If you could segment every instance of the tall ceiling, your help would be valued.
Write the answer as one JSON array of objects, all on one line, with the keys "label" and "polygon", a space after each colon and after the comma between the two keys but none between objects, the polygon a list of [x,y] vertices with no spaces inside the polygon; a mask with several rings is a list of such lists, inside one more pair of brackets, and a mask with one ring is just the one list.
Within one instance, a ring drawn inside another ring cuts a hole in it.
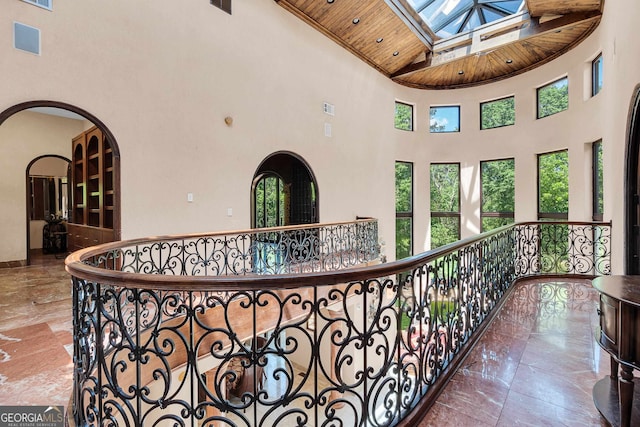
[{"label": "tall ceiling", "polygon": [[496,81],[530,70],[563,54],[575,46],[592,32],[601,20],[604,0],[274,0],[281,6],[330,38],[394,81],[407,86],[426,89],[447,89],[465,87]]}]

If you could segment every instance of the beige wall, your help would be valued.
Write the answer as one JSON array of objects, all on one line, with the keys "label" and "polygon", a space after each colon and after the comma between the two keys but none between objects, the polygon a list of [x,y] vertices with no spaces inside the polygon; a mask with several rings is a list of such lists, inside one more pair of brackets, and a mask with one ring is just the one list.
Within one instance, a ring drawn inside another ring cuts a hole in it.
[{"label": "beige wall", "polygon": [[[622,265],[622,164],[627,111],[633,86],[640,80],[640,56],[633,36],[635,23],[640,17],[640,5],[621,10],[618,2],[606,2],[605,17],[599,29],[581,45],[559,59],[522,76],[475,88],[447,91],[421,91],[398,86],[270,0],[235,0],[231,17],[203,1],[184,3],[166,0],[112,1],[55,2],[53,13],[16,0],[4,2],[0,24],[0,111],[24,101],[45,99],[62,101],[84,109],[102,120],[116,138],[122,158],[122,237],[248,228],[250,224],[249,197],[251,180],[259,163],[273,151],[286,150],[296,152],[310,164],[318,180],[321,222],[349,220],[360,214],[378,217],[388,257],[394,257],[394,160],[414,161],[415,183],[415,252],[428,247],[428,163],[458,160],[470,184],[463,189],[463,236],[478,232],[479,160],[516,157],[516,220],[535,220],[535,154],[568,147],[570,155],[570,220],[590,220],[588,144],[602,137],[607,170],[605,176],[605,219],[614,219],[614,268],[619,271]],[[535,121],[535,88],[564,75],[570,76],[570,110]],[[516,95],[516,126],[479,132],[479,102],[508,95]],[[462,113],[461,134],[428,134],[428,107],[437,104],[460,104]],[[10,41],[13,20],[42,29],[42,54],[37,56],[14,50]],[[393,129],[394,99],[415,103],[418,115],[417,132],[409,133]],[[594,99],[585,98],[589,61],[602,49],[605,61],[604,91]],[[0,260],[22,258],[20,241],[25,236],[11,234],[14,249],[0,248]],[[24,171],[14,184],[4,179],[2,199],[23,191]],[[23,205],[5,212],[13,225],[24,220]],[[322,112],[323,100],[335,104],[336,116],[330,117]],[[30,144],[25,157],[35,158],[40,148]],[[324,122],[332,124],[332,138],[324,137]],[[235,120],[230,128],[223,121],[227,115]],[[0,141],[3,159],[9,147]],[[188,192],[194,193],[194,203],[187,203]]]}]

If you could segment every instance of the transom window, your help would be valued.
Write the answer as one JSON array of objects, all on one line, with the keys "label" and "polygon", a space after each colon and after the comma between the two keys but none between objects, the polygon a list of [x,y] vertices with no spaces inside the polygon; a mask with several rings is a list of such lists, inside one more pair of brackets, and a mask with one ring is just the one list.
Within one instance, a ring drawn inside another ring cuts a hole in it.
[{"label": "transom window", "polygon": [[430,132],[433,133],[460,132],[460,106],[432,106],[430,109]]},{"label": "transom window", "polygon": [[515,97],[511,96],[491,101],[480,103],[481,125],[481,130],[499,127],[514,125],[515,123]]},{"label": "transom window", "polygon": [[30,3],[48,10],[52,10],[52,1],[54,0],[22,0],[28,3]]},{"label": "transom window", "polygon": [[413,105],[397,101],[395,103],[395,128],[400,130],[413,131],[413,116],[414,114],[413,109]]},{"label": "transom window", "polygon": [[565,77],[537,89],[537,118],[540,119],[560,112],[568,109],[568,77]]},{"label": "transom window", "polygon": [[229,14],[231,14],[231,0],[210,0],[211,4],[221,9]]}]

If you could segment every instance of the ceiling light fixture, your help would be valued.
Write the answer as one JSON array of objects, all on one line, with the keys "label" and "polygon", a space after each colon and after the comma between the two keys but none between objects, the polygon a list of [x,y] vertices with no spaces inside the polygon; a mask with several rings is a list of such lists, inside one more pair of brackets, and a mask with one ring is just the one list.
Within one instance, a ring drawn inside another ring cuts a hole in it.
[{"label": "ceiling light fixture", "polygon": [[512,59],[508,59],[505,61],[507,64],[510,64],[514,61]]},{"label": "ceiling light fixture", "polygon": [[327,3],[331,4],[334,3],[334,0],[327,0]]},{"label": "ceiling light fixture", "polygon": [[358,18],[354,18],[352,21],[353,24],[358,24],[360,21],[360,19]]},{"label": "ceiling light fixture", "polygon": [[394,53],[393,51],[393,56],[398,56],[399,55],[399,51],[395,51]]},{"label": "ceiling light fixture", "polygon": [[381,43],[384,39],[383,38],[380,38],[376,39],[377,44],[378,43]]},{"label": "ceiling light fixture", "polygon": [[463,70],[459,70],[458,73],[459,75],[463,75],[464,73],[464,71]]}]

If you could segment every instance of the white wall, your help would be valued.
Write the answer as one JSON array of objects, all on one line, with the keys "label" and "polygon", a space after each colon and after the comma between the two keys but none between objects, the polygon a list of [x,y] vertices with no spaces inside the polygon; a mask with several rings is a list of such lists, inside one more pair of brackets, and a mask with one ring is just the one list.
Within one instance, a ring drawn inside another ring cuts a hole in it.
[{"label": "white wall", "polygon": [[[603,138],[605,165],[605,220],[614,219],[614,268],[622,266],[622,167],[626,114],[632,89],[639,79],[640,59],[633,36],[640,6],[627,4],[624,11],[617,2],[606,2],[602,26],[575,50],[529,73],[490,85],[449,91],[421,91],[397,85],[270,0],[235,1],[232,16],[202,1],[184,3],[166,0],[114,1],[86,0],[82,2],[56,2],[52,13],[20,1],[5,2],[0,20],[0,74],[0,111],[24,101],[43,99],[62,101],[83,108],[102,120],[117,139],[122,159],[122,237],[248,228],[250,224],[250,182],[259,163],[273,151],[288,150],[298,153],[310,164],[318,180],[321,222],[349,220],[360,214],[378,217],[388,257],[394,257],[394,161],[414,161],[415,193],[415,252],[428,247],[428,163],[459,160],[464,174],[473,184],[463,190],[463,237],[478,232],[479,161],[516,156],[516,221],[536,219],[535,154],[568,147],[570,158],[570,220],[590,219],[590,190],[585,178],[589,143]],[[535,88],[564,75],[570,76],[570,110],[542,120],[535,120]],[[516,95],[516,126],[479,131],[479,102],[508,95]],[[461,134],[428,134],[428,107],[437,104],[460,104],[462,113]],[[14,50],[9,39],[13,20],[42,29],[42,54],[37,56]],[[605,60],[603,92],[594,99],[584,99],[585,68],[601,49]],[[418,115],[417,131],[409,133],[392,128],[395,99],[416,103]],[[21,257],[19,241],[25,238],[2,226],[17,248],[0,248],[0,260]],[[334,103],[337,114],[333,118],[322,113],[322,101]],[[25,216],[20,208],[5,212],[13,225]],[[332,123],[333,137],[324,137],[324,122]],[[6,194],[20,192],[19,184],[2,183],[12,187]],[[223,123],[226,116],[234,117],[232,127]],[[187,203],[186,193],[194,193],[194,203]],[[9,148],[0,142],[2,158]],[[233,216],[227,217],[227,208],[233,208]]]}]

